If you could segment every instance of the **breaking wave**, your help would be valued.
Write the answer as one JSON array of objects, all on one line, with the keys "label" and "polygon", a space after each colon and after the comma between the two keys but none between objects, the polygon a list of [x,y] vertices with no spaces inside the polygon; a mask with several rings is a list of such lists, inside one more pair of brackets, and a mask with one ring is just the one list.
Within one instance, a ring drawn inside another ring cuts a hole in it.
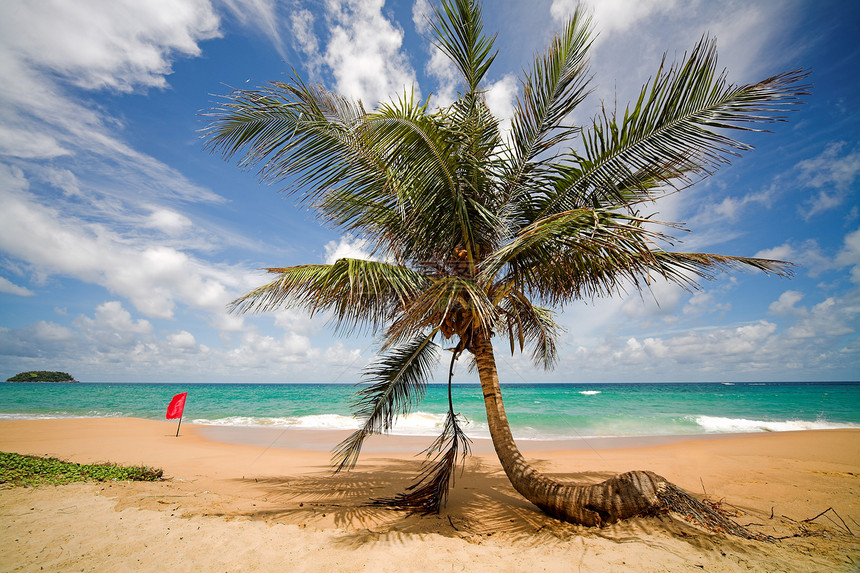
[{"label": "breaking wave", "polygon": [[860,425],[847,423],[833,423],[822,420],[811,421],[799,420],[772,421],[706,416],[697,416],[694,421],[708,433],[732,433],[797,431],[827,429],[854,428],[860,428]]},{"label": "breaking wave", "polygon": [[[355,418],[336,414],[323,414],[292,417],[255,417],[235,416],[213,419],[194,419],[190,421],[196,424],[216,426],[232,426],[265,427],[312,430],[357,430],[361,425],[361,421]],[[415,412],[399,418],[390,433],[398,435],[434,436],[439,434],[442,430],[446,415],[421,412]],[[476,424],[468,419],[465,423],[465,429],[480,432],[485,429],[485,424]]]}]

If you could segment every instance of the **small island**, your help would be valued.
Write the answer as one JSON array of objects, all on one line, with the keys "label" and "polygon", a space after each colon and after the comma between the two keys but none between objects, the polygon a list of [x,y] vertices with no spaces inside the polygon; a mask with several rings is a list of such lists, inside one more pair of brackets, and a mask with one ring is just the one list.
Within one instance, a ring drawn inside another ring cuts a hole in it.
[{"label": "small island", "polygon": [[23,372],[7,379],[7,382],[51,383],[79,383],[69,374],[64,372],[50,371],[29,371]]}]

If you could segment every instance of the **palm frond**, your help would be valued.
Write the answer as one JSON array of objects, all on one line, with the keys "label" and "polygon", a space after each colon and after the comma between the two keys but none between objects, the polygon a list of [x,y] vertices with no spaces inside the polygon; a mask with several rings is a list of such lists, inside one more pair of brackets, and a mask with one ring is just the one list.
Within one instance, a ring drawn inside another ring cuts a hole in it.
[{"label": "palm frond", "polygon": [[418,296],[414,297],[406,308],[402,309],[398,316],[386,330],[383,348],[399,344],[404,340],[413,337],[414,333],[430,327],[441,328],[447,317],[455,313],[467,316],[468,328],[490,330],[495,320],[495,308],[485,292],[478,284],[464,277],[446,276],[436,280]]},{"label": "palm frond", "polygon": [[471,442],[460,427],[458,416],[449,411],[442,433],[425,452],[427,456],[427,460],[415,483],[408,487],[406,491],[393,497],[374,500],[376,504],[424,514],[438,513],[447,501],[448,493],[454,482],[456,468],[458,460],[463,461],[470,451]]},{"label": "palm frond", "polygon": [[470,441],[460,426],[460,416],[454,413],[452,394],[452,381],[455,363],[462,351],[455,348],[450,362],[448,380],[448,411],[442,432],[425,451],[426,457],[424,466],[415,483],[407,488],[407,491],[393,497],[374,500],[376,504],[425,514],[436,513],[446,504],[449,490],[454,484],[455,471],[458,458],[463,462],[470,451]]},{"label": "palm frond", "polygon": [[431,22],[431,28],[434,34],[434,44],[448,56],[462,74],[469,93],[475,92],[495,58],[496,54],[493,50],[495,35],[488,37],[483,35],[483,23],[480,3],[473,0],[442,0],[441,6],[434,6],[434,18]]},{"label": "palm frond", "polygon": [[532,303],[524,293],[515,289],[505,289],[507,294],[499,303],[500,314],[499,325],[496,331],[507,331],[512,355],[516,350],[518,344],[520,352],[527,347],[531,347],[531,357],[536,366],[549,370],[553,368],[557,359],[557,352],[556,341],[561,332],[561,327],[554,321],[554,314],[550,309],[541,307]]},{"label": "palm frond", "polygon": [[272,82],[267,89],[255,90],[235,90],[225,97],[225,103],[206,114],[211,123],[203,130],[207,148],[213,152],[221,152],[226,159],[240,154],[239,166],[246,167],[260,165],[259,175],[262,181],[287,183],[289,191],[300,191],[303,198],[313,198],[323,190],[343,180],[369,178],[375,180],[384,169],[384,165],[361,144],[360,131],[366,113],[362,106],[317,85],[307,85],[295,73],[288,82]]},{"label": "palm frond", "polygon": [[629,200],[619,190],[647,199],[657,185],[687,186],[708,175],[731,158],[753,147],[728,136],[725,130],[764,131],[754,125],[786,121],[781,114],[796,107],[801,96],[808,95],[808,86],[799,84],[808,74],[801,70],[780,74],[751,85],[734,86],[728,83],[724,74],[718,74],[715,42],[703,37],[684,61],[667,69],[662,65],[654,79],[642,89],[634,106],[626,108],[623,119],[605,110],[582,137],[584,148],[581,154],[574,154],[559,167],[557,185],[540,201],[543,214],[563,211],[583,205],[626,204]]},{"label": "palm frond", "polygon": [[485,282],[496,276],[499,284],[506,285],[555,304],[563,304],[572,300],[612,295],[630,285],[636,289],[645,288],[658,278],[674,282],[688,289],[697,288],[697,279],[712,279],[714,271],[750,267],[781,276],[790,276],[790,264],[779,261],[698,253],[677,253],[664,250],[658,246],[657,241],[668,241],[672,238],[647,227],[651,224],[672,225],[603,209],[578,209],[544,218],[521,231],[517,237],[486,260],[481,270]]},{"label": "palm frond", "polygon": [[303,265],[291,267],[266,269],[271,273],[278,275],[277,279],[250,292],[231,303],[231,310],[239,313],[269,311],[284,308],[302,308],[313,314],[320,311],[332,311],[338,325],[347,328],[368,325],[376,328],[389,318],[392,312],[422,292],[431,282],[421,273],[403,267],[382,262],[343,258],[330,265]]},{"label": "palm frond", "polygon": [[552,158],[547,156],[559,145],[570,140],[580,129],[563,123],[589,93],[589,85],[587,53],[591,45],[591,21],[578,7],[561,32],[553,39],[547,52],[536,58],[523,83],[523,94],[518,97],[512,124],[513,155],[506,166],[505,181],[507,188],[506,196],[511,196],[515,188],[524,187],[514,200],[529,199],[532,191],[548,183],[551,171],[547,169]]},{"label": "palm frond", "polygon": [[482,254],[491,251],[498,242],[499,231],[503,228],[502,219],[505,206],[499,186],[498,154],[503,145],[498,120],[493,115],[481,93],[471,93],[460,98],[446,110],[449,116],[445,118],[458,128],[451,131],[455,141],[458,166],[458,185],[453,200],[452,212],[456,215],[459,227],[460,244],[466,249],[470,272]]},{"label": "palm frond", "polygon": [[708,253],[683,253],[664,251],[652,251],[652,255],[656,262],[656,267],[662,275],[674,282],[691,287],[695,287],[695,281],[688,279],[690,275],[707,280],[715,280],[717,271],[727,271],[751,268],[770,274],[786,278],[794,276],[793,263],[779,260],[745,257],[720,255]]},{"label": "palm frond", "polygon": [[365,419],[362,426],[336,447],[331,460],[336,472],[354,467],[365,439],[371,435],[385,433],[391,429],[398,416],[407,414],[413,405],[423,399],[426,383],[439,357],[439,348],[432,340],[436,333],[435,329],[428,335],[416,337],[401,346],[391,349],[366,368],[364,378],[369,384],[358,392],[358,398],[354,405],[354,417]]},{"label": "palm frond", "polygon": [[504,273],[501,283],[509,283],[522,292],[536,295],[554,304],[572,299],[610,294],[616,289],[618,269],[626,269],[635,272],[647,258],[655,239],[667,237],[642,226],[647,220],[606,210],[577,209],[544,218],[521,230],[516,237],[485,260],[481,268],[482,280],[490,281]]}]

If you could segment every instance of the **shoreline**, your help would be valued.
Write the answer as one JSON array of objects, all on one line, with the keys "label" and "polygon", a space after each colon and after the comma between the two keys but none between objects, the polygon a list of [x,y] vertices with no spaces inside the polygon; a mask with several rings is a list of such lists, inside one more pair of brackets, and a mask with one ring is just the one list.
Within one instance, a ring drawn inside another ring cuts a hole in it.
[{"label": "shoreline", "polygon": [[[651,443],[647,440],[589,441],[590,447],[577,449],[559,441],[530,450],[528,441],[521,442],[525,456],[542,472],[562,480],[589,483],[632,469],[649,469],[693,493],[743,511],[736,519],[774,537],[807,533],[772,544],[712,534],[670,516],[633,519],[599,529],[567,525],[546,516],[512,490],[494,454],[477,451],[467,458],[442,514],[423,517],[367,505],[371,499],[394,495],[412,483],[421,466],[419,443],[399,436],[368,444],[354,471],[332,475],[328,452],[337,435],[309,436],[293,434],[275,445],[261,443],[284,431],[264,427],[257,445],[216,441],[207,428],[183,423],[179,439],[175,437],[176,422],[123,418],[0,420],[0,450],[56,457],[82,463],[107,462],[162,467],[168,479],[161,482],[88,483],[32,488],[0,488],[0,498],[7,527],[0,530],[0,570],[140,569],[326,571],[348,564],[353,571],[425,571],[471,568],[506,571],[568,571],[577,564],[587,571],[856,571],[860,558],[860,430],[827,430],[731,435],[691,436]],[[829,508],[833,511],[808,523],[802,523]]]},{"label": "shoreline", "polygon": [[[225,426],[190,424],[197,434],[211,441],[230,444],[291,450],[330,451],[352,432],[347,430],[321,430],[252,426]],[[772,433],[798,433],[822,430],[803,430],[795,432],[760,432],[691,434],[543,439],[517,439],[517,445],[522,452],[547,452],[571,450],[597,450],[631,449],[673,444],[681,442],[746,437]],[[368,453],[396,452],[401,453],[417,453],[423,451],[437,436],[398,434],[372,436],[367,439],[362,451]],[[493,452],[492,440],[487,437],[470,437],[472,454],[488,454]]]},{"label": "shoreline", "polygon": [[[671,444],[690,441],[733,439],[731,438],[833,431],[860,431],[860,426],[834,423],[829,427],[783,430],[743,431],[636,435],[563,437],[540,438],[514,436],[520,451],[527,452],[572,450],[598,450],[627,449]],[[349,429],[305,428],[290,426],[239,424],[205,424],[182,420],[182,429],[192,431],[208,440],[227,444],[273,448],[284,450],[330,451],[354,431]],[[437,434],[393,433],[372,436],[367,439],[363,451],[370,453],[379,452],[395,452],[408,453],[423,450],[436,438]],[[110,416],[68,416],[16,414],[0,415],[0,424],[8,422],[120,420],[130,420],[175,425],[177,421],[127,416],[120,417]],[[469,435],[473,453],[493,453],[493,448],[490,437]]]}]

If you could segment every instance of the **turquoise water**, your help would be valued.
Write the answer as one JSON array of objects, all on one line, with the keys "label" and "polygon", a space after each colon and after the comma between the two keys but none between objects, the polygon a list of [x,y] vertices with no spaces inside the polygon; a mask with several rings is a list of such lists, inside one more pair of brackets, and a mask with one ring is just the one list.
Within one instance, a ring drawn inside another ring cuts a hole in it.
[{"label": "turquoise water", "polygon": [[[680,435],[728,432],[755,432],[860,427],[860,383],[741,383],[728,384],[517,384],[502,387],[508,416],[515,436],[520,439],[558,439],[584,437]],[[79,417],[132,417],[164,420],[166,407],[174,393],[189,392],[183,420],[207,425],[256,426],[313,429],[353,429],[360,423],[350,415],[356,386],[331,384],[146,384],[131,383],[19,384],[0,384],[0,419]],[[440,430],[447,404],[445,385],[429,385],[425,399],[397,425],[393,434],[434,435]],[[488,436],[481,393],[478,385],[454,385],[454,408],[468,420],[467,431],[473,438]]]}]

